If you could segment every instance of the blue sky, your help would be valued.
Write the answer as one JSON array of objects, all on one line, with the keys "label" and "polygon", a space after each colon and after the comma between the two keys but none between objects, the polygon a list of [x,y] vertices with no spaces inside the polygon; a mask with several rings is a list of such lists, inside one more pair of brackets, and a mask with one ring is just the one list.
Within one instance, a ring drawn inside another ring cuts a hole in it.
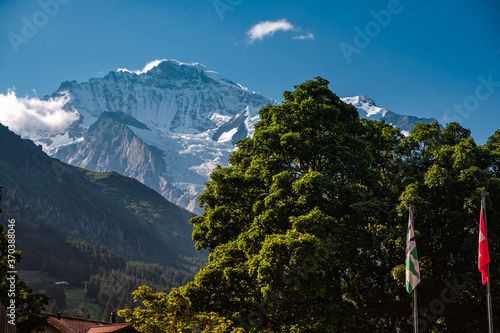
[{"label": "blue sky", "polygon": [[500,3],[494,0],[474,1],[372,0],[350,1],[292,1],[228,0],[179,1],[151,0],[0,0],[0,95],[14,88],[19,97],[50,94],[65,80],[85,81],[119,68],[142,69],[146,63],[156,59],[176,59],[182,62],[197,62],[267,97],[281,100],[282,92],[306,80],[320,76],[330,81],[330,88],[341,97],[365,95],[373,99],[378,105],[398,113],[437,118],[443,125],[448,121],[459,121],[465,128],[470,128],[477,142],[482,144],[500,125]]}]

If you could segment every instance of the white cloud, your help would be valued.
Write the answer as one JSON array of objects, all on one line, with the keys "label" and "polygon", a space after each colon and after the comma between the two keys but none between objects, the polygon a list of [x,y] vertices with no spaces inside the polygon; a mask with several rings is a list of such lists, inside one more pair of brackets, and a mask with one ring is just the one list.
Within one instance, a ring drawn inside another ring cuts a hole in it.
[{"label": "white cloud", "polygon": [[148,63],[145,66],[141,71],[135,71],[136,74],[142,74],[147,72],[160,64],[161,62],[166,61],[166,59],[162,59],[160,60],[155,60]]},{"label": "white cloud", "polygon": [[157,66],[162,62],[167,60],[166,59],[162,59],[160,60],[155,60],[148,63],[145,66],[142,70],[139,70],[131,71],[125,68],[119,68],[117,71],[127,72],[134,73],[138,75],[145,73]]},{"label": "white cloud", "polygon": [[296,30],[296,28],[289,22],[285,19],[277,21],[269,21],[261,22],[255,25],[248,30],[247,34],[249,38],[249,42],[252,43],[256,40],[261,40],[266,37],[271,36],[278,31],[285,31]]},{"label": "white cloud", "polygon": [[18,98],[13,90],[9,90],[6,95],[0,93],[0,123],[9,127],[9,129],[24,138],[28,138],[32,139],[48,137],[52,134],[61,134],[75,121],[80,117],[77,111],[68,111],[63,108],[70,99],[67,95],[46,100],[41,100],[38,98]]},{"label": "white cloud", "polygon": [[309,32],[308,34],[304,35],[296,36],[292,37],[292,39],[301,40],[305,40],[309,39],[313,40],[315,39],[313,34]]}]

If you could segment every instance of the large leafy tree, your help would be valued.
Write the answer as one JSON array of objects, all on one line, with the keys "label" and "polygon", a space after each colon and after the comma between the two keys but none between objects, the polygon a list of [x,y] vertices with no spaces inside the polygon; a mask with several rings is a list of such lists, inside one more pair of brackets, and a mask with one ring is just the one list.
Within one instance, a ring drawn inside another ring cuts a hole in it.
[{"label": "large leafy tree", "polygon": [[[378,316],[397,316],[400,311],[390,312],[387,307],[398,308],[397,302],[382,303],[379,297],[385,292],[385,284],[395,284],[385,253],[392,245],[381,248],[378,238],[387,237],[392,212],[398,197],[396,183],[400,182],[398,163],[402,163],[398,155],[401,136],[397,130],[386,124],[360,120],[356,108],[344,103],[328,89],[328,82],[320,77],[300,85],[292,92],[285,91],[282,105],[265,107],[260,111],[261,122],[256,124],[254,138],[240,141],[236,152],[230,157],[230,167],[216,169],[199,200],[205,209],[203,215],[192,219],[197,249],[206,248],[210,250],[209,263],[197,276],[194,283],[187,286],[188,293],[200,310],[214,309],[221,313],[227,313],[244,327],[286,331],[293,329],[304,331],[368,331],[382,324],[367,318]],[[387,317],[382,326],[392,321]]]},{"label": "large leafy tree", "polygon": [[[442,128],[437,124],[417,124],[409,136],[405,137],[389,124],[360,119],[355,108],[344,103],[330,91],[326,79],[316,78],[285,92],[283,104],[263,107],[253,137],[238,141],[238,149],[231,155],[229,167],[215,169],[200,200],[205,212],[191,220],[197,249],[209,249],[209,262],[196,276],[194,281],[181,288],[193,313],[216,313],[249,331],[270,332],[411,332],[411,297],[404,288],[404,252],[409,205],[415,208],[416,234],[422,280],[418,287],[420,328],[432,332],[468,332],[485,330],[486,324],[485,295],[477,268],[478,217],[481,191],[488,194],[488,219],[498,221],[500,211],[492,204],[500,199],[500,131],[496,132],[483,147],[476,145],[469,132],[454,122]],[[489,237],[491,260],[496,261],[498,226],[489,223]],[[493,295],[497,294],[500,284],[493,279]],[[498,268],[492,267],[492,277],[500,273]]]}]

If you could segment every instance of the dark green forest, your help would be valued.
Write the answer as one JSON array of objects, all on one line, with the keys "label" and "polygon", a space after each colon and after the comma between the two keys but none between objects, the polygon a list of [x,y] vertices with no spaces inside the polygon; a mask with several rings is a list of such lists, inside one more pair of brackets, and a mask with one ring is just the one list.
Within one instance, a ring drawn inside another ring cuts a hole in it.
[{"label": "dark green forest", "polygon": [[[477,267],[478,233],[481,193],[486,192],[493,306],[500,304],[498,252],[500,183],[500,131],[495,132],[484,145],[477,145],[468,130],[453,122],[443,128],[437,123],[416,125],[408,137],[389,124],[359,118],[356,107],[343,103],[328,87],[329,82],[317,77],[283,93],[283,104],[262,108],[254,136],[237,142],[238,149],[230,156],[230,167],[216,167],[199,202],[205,213],[191,219],[197,249],[209,250],[208,264],[197,273],[195,279],[171,294],[153,294],[142,288],[134,294],[149,310],[131,309],[119,312],[143,331],[165,330],[189,332],[198,331],[185,322],[198,323],[209,312],[233,322],[228,326],[204,326],[205,331],[236,332],[242,329],[252,332],[412,332],[412,296],[406,292],[404,270],[406,237],[409,205],[414,207],[416,244],[418,249],[421,279],[418,287],[420,332],[483,332],[487,330],[486,290]],[[192,316],[184,319],[176,315],[181,303]],[[493,320],[500,325],[500,312],[496,311]]]},{"label": "dark green forest", "polygon": [[[36,254],[27,256],[28,260],[21,260],[17,266],[19,270],[29,275],[34,272],[39,272],[35,278],[28,279],[28,286],[36,292],[41,291],[50,297],[50,303],[46,310],[53,313],[60,312],[65,314],[94,319],[109,320],[110,312],[133,305],[133,299],[132,292],[142,285],[148,285],[158,292],[166,292],[175,287],[181,286],[193,279],[196,272],[204,263],[203,259],[188,257],[179,257],[178,261],[173,261],[168,265],[135,261],[128,261],[102,245],[92,244],[82,239],[68,238],[62,241],[54,241],[54,237],[49,228],[41,228],[49,234],[40,234],[39,241],[23,248],[23,252]],[[88,289],[82,296],[81,302],[75,307],[66,301],[66,295],[85,287],[86,280]],[[69,283],[69,289],[65,289],[55,286],[54,281],[65,281]],[[48,257],[46,253],[54,253]]]}]

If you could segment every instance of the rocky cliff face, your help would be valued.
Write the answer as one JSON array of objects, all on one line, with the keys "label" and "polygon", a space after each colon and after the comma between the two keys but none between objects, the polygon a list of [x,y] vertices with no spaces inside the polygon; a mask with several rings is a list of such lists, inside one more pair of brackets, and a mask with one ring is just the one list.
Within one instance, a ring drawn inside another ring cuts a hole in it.
[{"label": "rocky cliff face", "polygon": [[149,130],[145,125],[122,113],[104,112],[85,134],[83,140],[75,144],[61,147],[54,156],[71,164],[100,172],[113,171],[134,178],[161,194],[168,200],[175,203],[183,196],[183,192],[167,181],[163,175],[166,169],[166,162],[161,150],[146,143],[138,137],[134,133],[128,126]]}]

